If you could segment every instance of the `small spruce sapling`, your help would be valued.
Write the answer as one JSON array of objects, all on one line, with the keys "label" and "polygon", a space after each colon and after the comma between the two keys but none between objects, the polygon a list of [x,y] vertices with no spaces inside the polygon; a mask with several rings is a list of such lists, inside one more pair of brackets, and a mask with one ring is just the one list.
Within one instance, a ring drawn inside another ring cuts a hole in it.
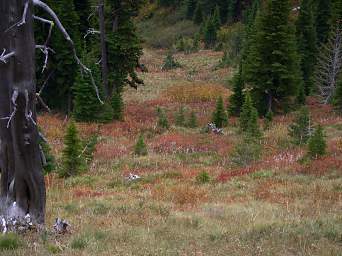
[{"label": "small spruce sapling", "polygon": [[59,173],[61,177],[65,177],[75,176],[79,174],[82,170],[84,168],[84,164],[82,156],[81,140],[80,140],[76,126],[74,121],[72,119],[67,126],[66,134],[64,140],[64,148],[62,154],[62,166]]},{"label": "small spruce sapling", "polygon": [[222,96],[220,96],[217,101],[216,104],[216,108],[214,112],[213,111],[212,122],[217,126],[215,127],[221,128],[225,127],[228,123],[228,118],[227,114],[225,110],[224,104]]},{"label": "small spruce sapling", "polygon": [[181,67],[180,63],[175,60],[172,53],[168,53],[166,57],[165,58],[162,68],[163,72],[164,71],[175,69]]},{"label": "small spruce sapling", "polygon": [[289,126],[289,134],[293,139],[294,143],[299,145],[306,144],[308,141],[311,135],[312,131],[312,127],[310,115],[309,111],[307,107],[302,107],[296,117],[293,124]]},{"label": "small spruce sapling", "polygon": [[190,116],[187,123],[187,127],[191,128],[195,128],[198,127],[198,123],[196,114],[193,110],[190,114]]},{"label": "small spruce sapling", "polygon": [[315,130],[312,137],[309,139],[308,146],[308,154],[311,158],[315,159],[326,154],[326,142],[325,140],[323,127],[320,124]]},{"label": "small spruce sapling", "polygon": [[247,92],[245,96],[245,98],[241,111],[239,120],[240,130],[241,132],[250,138],[256,138],[256,139],[260,138],[262,134],[261,133],[258,122],[258,113],[256,108],[254,107],[253,102],[251,96],[249,92]]},{"label": "small spruce sapling", "polygon": [[176,114],[175,118],[175,122],[176,126],[182,127],[185,126],[185,110],[183,106],[181,106]]},{"label": "small spruce sapling", "polygon": [[159,107],[157,109],[157,114],[158,118],[157,125],[159,128],[165,129],[169,129],[169,123],[166,115],[165,110],[164,110]]},{"label": "small spruce sapling", "polygon": [[146,145],[144,141],[144,138],[142,134],[141,134],[138,139],[134,149],[134,154],[138,156],[146,156],[148,153]]}]

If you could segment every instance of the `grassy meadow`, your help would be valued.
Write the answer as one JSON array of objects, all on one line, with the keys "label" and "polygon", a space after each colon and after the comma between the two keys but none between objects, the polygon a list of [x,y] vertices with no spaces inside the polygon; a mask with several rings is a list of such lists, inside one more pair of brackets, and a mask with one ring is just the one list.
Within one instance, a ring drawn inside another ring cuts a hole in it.
[{"label": "grassy meadow", "polygon": [[[150,72],[140,74],[146,85],[137,90],[125,88],[125,121],[101,125],[93,124],[77,124],[81,135],[85,137],[99,131],[100,139],[90,169],[82,175],[64,180],[53,173],[46,177],[47,191],[47,232],[22,236],[0,236],[0,256],[49,255],[183,255],[320,255],[325,256],[342,255],[342,117],[335,114],[330,106],[321,106],[316,98],[310,98],[308,103],[314,123],[323,125],[326,133],[328,152],[323,158],[304,162],[300,161],[306,153],[306,148],[293,145],[288,135],[288,127],[294,118],[294,113],[276,116],[272,125],[264,134],[262,155],[259,161],[246,166],[240,166],[233,163],[230,156],[240,139],[236,118],[231,118],[223,136],[203,133],[202,128],[210,121],[217,97],[222,94],[226,103],[230,94],[229,83],[234,70],[216,68],[222,56],[222,52],[204,51],[187,55],[175,54],[182,67],[171,71],[160,71],[166,51],[146,49],[142,60]],[[44,114],[39,117],[39,123],[46,135],[56,156],[60,158],[66,124],[65,116]],[[175,126],[174,114],[183,105],[187,116],[193,110],[197,115],[199,127],[193,129]],[[70,234],[56,235],[51,232],[55,217],[66,218],[71,224]],[[167,132],[157,128],[156,106],[166,110],[171,127]],[[144,136],[149,155],[140,157],[133,154],[135,143],[142,132]],[[130,173],[141,175],[142,179],[129,183],[123,178]]]}]

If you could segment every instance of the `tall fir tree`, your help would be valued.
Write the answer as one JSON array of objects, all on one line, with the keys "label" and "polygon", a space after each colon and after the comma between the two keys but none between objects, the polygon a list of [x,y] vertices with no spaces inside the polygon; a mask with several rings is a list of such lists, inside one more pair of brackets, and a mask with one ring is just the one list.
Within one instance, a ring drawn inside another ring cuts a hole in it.
[{"label": "tall fir tree", "polygon": [[124,117],[124,103],[122,97],[122,93],[119,91],[115,91],[112,98],[111,104],[113,111],[113,119],[115,120],[122,121]]},{"label": "tall fir tree", "polygon": [[316,40],[316,32],[314,24],[313,8],[313,4],[312,0],[302,0],[300,8],[299,15],[297,22],[297,42],[300,55],[301,59],[301,69],[303,77],[303,83],[304,87],[305,95],[309,95],[313,88],[313,76],[316,60],[317,55]]},{"label": "tall fir tree", "polygon": [[202,5],[201,1],[198,1],[196,6],[193,18],[193,20],[196,25],[201,25],[204,20],[204,15],[202,7]]},{"label": "tall fir tree", "polygon": [[290,5],[289,0],[268,0],[265,6],[257,17],[253,35],[250,42],[250,47],[244,69],[246,77],[246,81],[252,85],[252,94],[259,112],[264,115],[269,111],[273,111],[279,108],[286,110],[292,102],[291,99],[298,94],[298,86],[301,82],[299,63],[295,38],[295,30],[290,20]]},{"label": "tall fir tree", "polygon": [[[73,114],[76,121],[86,122],[105,121],[99,119],[101,111],[103,110],[103,107],[99,101],[90,78],[85,74],[78,73],[76,76],[76,79],[73,86],[74,101],[74,105]],[[99,72],[97,66],[90,63],[95,63],[94,59],[89,57],[84,58],[84,63],[88,64],[92,71],[95,80],[99,82]]]},{"label": "tall fir tree", "polygon": [[196,0],[187,0],[186,3],[186,15],[187,19],[192,20],[195,12],[196,6],[198,1]]},{"label": "tall fir tree", "polygon": [[212,20],[213,18],[213,23],[216,29],[217,32],[220,28],[221,24],[220,12],[220,9],[218,5],[217,4],[214,10]]},{"label": "tall fir tree", "polygon": [[77,175],[83,170],[84,166],[82,155],[81,141],[79,137],[75,122],[72,119],[68,124],[64,140],[64,148],[62,154],[62,166],[59,172],[60,176],[65,178]]},{"label": "tall fir tree", "polygon": [[228,111],[229,115],[234,116],[239,116],[244,100],[244,96],[243,92],[244,88],[244,83],[242,75],[242,65],[239,66],[239,71],[234,75],[232,83],[232,87],[233,93],[229,98],[229,104]]},{"label": "tall fir tree", "polygon": [[322,44],[326,43],[328,39],[331,26],[332,8],[332,1],[330,0],[318,0],[317,7],[316,20],[316,24],[317,42],[319,46]]},{"label": "tall fir tree", "polygon": [[209,16],[211,17],[207,18],[205,25],[204,34],[204,40],[205,46],[207,49],[212,48],[215,46],[217,39],[217,26],[215,23],[214,16]]},{"label": "tall fir tree", "polygon": [[[55,51],[55,54],[50,54],[49,71],[53,73],[48,82],[43,92],[43,96],[47,103],[52,109],[56,109],[68,112],[72,111],[72,102],[73,96],[72,91],[72,87],[79,71],[79,67],[72,54],[72,51],[66,42],[63,34],[56,29],[53,31],[49,46]],[[62,0],[58,1],[54,1],[53,5],[59,18],[68,32],[70,36],[74,41],[77,52],[80,52],[80,35],[79,28],[80,24],[79,17],[75,9],[73,1],[67,0]]]},{"label": "tall fir tree", "polygon": [[225,109],[223,100],[222,96],[220,96],[217,101],[216,104],[216,108],[214,112],[213,111],[212,122],[217,126],[215,127],[221,128],[226,126],[228,122],[227,114]]}]

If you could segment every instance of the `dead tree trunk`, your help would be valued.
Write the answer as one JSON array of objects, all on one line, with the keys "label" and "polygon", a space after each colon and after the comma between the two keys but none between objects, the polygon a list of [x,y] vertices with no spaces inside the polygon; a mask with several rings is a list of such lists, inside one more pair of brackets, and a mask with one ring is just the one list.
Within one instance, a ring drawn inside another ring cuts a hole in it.
[{"label": "dead tree trunk", "polygon": [[[0,49],[4,49],[0,55],[0,161],[1,179],[0,210],[8,210],[8,206],[15,202],[20,211],[16,211],[16,215],[29,213],[36,224],[44,224],[45,216],[46,193],[42,167],[42,162],[39,144],[39,133],[37,127],[36,110],[35,106],[38,99],[41,103],[40,93],[36,94],[35,63],[35,49],[41,50],[46,56],[43,71],[47,64],[50,49],[47,45],[50,37],[53,24],[60,30],[71,47],[75,61],[79,64],[83,71],[89,75],[99,100],[102,103],[91,71],[79,60],[72,40],[52,9],[40,0],[0,0]],[[33,20],[50,24],[49,36],[44,45],[36,45],[34,37]],[[54,22],[33,15],[33,5],[41,8],[51,16]]]},{"label": "dead tree trunk", "polygon": [[[0,67],[0,114],[1,120],[0,129],[1,151],[1,190],[2,196],[9,203],[16,201],[23,214],[30,213],[36,222],[40,224],[44,224],[45,203],[46,197],[44,180],[38,142],[38,132],[36,122],[36,112],[35,108],[36,98],[35,69],[35,44],[33,26],[32,2],[25,0],[2,0],[0,4],[0,49],[4,49],[3,52]],[[10,184],[14,182],[13,194],[14,198],[10,198]],[[23,18],[25,20],[23,24],[15,24]]]}]

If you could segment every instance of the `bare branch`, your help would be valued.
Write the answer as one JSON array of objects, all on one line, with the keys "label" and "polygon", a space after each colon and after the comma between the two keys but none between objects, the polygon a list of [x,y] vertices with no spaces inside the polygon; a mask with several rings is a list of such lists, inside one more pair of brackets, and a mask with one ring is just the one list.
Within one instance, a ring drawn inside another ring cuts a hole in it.
[{"label": "bare branch", "polygon": [[12,120],[15,115],[17,111],[17,104],[16,102],[19,94],[18,89],[15,89],[13,92],[11,100],[12,106],[13,104],[13,110],[9,117],[0,118],[0,120],[8,120],[7,124],[7,128],[9,128]]},{"label": "bare branch", "polygon": [[83,64],[78,57],[74,43],[64,27],[55,13],[48,5],[43,2],[39,0],[32,0],[34,5],[39,7],[43,9],[45,11],[52,17],[56,25],[60,31],[61,31],[65,38],[69,43],[72,48],[73,53],[74,57],[77,63],[81,67],[83,71],[89,75],[92,83],[96,92],[97,97],[101,104],[104,104],[100,97],[99,91],[95,83],[95,81],[93,77],[92,71]]},{"label": "bare branch", "polygon": [[54,22],[43,18],[37,16],[33,16],[33,18],[44,23],[50,24],[49,25],[49,31],[48,36],[46,40],[44,45],[47,46],[51,37],[52,30],[54,26]]},{"label": "bare branch", "polygon": [[40,49],[45,56],[44,64],[42,69],[42,73],[44,72],[47,67],[49,55],[49,51],[50,51],[54,53],[55,53],[55,51],[49,47],[48,47],[45,45],[35,45],[36,49]]},{"label": "bare branch", "polygon": [[15,52],[14,51],[6,54],[6,49],[3,49],[3,51],[1,55],[0,56],[0,62],[4,63],[6,64],[8,59],[15,55]]},{"label": "bare branch", "polygon": [[101,34],[101,32],[94,29],[95,28],[91,28],[89,29],[88,29],[86,34],[85,34],[84,38],[88,37],[88,35]]},{"label": "bare branch", "polygon": [[11,30],[11,29],[15,27],[19,27],[25,24],[26,24],[26,20],[29,4],[29,0],[25,3],[23,14],[22,17],[20,21],[14,24],[5,31],[5,33],[6,33]]}]

